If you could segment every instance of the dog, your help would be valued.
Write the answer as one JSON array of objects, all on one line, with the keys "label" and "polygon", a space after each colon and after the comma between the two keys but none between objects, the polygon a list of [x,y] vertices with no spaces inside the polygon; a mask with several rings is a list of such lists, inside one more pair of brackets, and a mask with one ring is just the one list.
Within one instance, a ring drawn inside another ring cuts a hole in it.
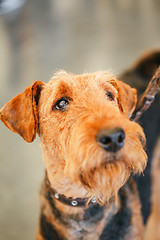
[{"label": "dog", "polygon": [[[160,107],[160,92],[156,96],[154,101],[149,110],[144,113],[141,117],[139,121],[144,130],[146,137],[147,142],[146,151],[148,157],[148,161],[146,169],[144,170],[143,177],[142,175],[135,178],[138,187],[138,191],[142,208],[141,210],[145,227],[145,239],[150,240],[160,240],[160,231],[159,233],[160,225],[160,190],[159,186],[160,176],[160,152],[158,152],[160,145]],[[148,51],[141,55],[140,58],[133,63],[132,66],[119,75],[120,80],[123,80],[124,82],[137,89],[137,95],[140,96],[145,90],[150,80],[160,65],[160,49]]]},{"label": "dog", "polygon": [[38,81],[34,83],[23,92],[12,99],[0,110],[0,118],[5,125],[12,131],[19,134],[26,142],[33,142],[38,132],[40,139],[42,148],[45,167],[45,178],[43,182],[40,195],[41,203],[41,209],[38,229],[36,239],[39,240],[63,239],[76,240],[80,239],[87,240],[127,239],[136,240],[143,239],[143,222],[137,188],[131,174],[142,173],[146,166],[147,162],[147,156],[145,152],[145,136],[142,128],[138,123],[129,120],[136,106],[137,98],[137,94],[136,89],[132,88],[127,84],[119,80],[113,75],[107,72],[98,72],[90,74],[75,75],[64,71],[58,71],[48,83]]}]

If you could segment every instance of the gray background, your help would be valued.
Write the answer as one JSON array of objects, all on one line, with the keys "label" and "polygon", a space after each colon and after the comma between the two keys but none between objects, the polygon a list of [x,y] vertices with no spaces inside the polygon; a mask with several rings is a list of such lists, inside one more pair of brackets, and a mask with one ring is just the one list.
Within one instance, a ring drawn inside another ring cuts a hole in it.
[{"label": "gray background", "polygon": [[[144,50],[160,48],[160,0],[42,0],[28,0],[24,6],[19,11],[13,12],[0,16],[0,108],[10,99],[17,94],[21,92],[35,80],[48,81],[53,72],[59,69],[64,69],[76,73],[109,69],[118,74],[131,64]],[[41,151],[38,136],[34,143],[28,144],[17,135],[8,130],[1,122],[0,125],[0,240],[22,240],[34,239],[38,219],[39,207],[38,193],[43,175],[43,163],[41,155]]]}]

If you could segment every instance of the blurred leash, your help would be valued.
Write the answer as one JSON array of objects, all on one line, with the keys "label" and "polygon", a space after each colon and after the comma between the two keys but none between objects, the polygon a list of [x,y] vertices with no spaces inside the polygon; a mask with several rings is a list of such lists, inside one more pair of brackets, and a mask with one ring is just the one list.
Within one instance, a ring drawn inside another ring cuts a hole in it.
[{"label": "blurred leash", "polygon": [[132,121],[138,121],[142,114],[150,107],[154,100],[156,95],[160,90],[160,66],[156,71],[148,85],[144,93],[139,97],[136,108],[132,116],[131,117]]}]

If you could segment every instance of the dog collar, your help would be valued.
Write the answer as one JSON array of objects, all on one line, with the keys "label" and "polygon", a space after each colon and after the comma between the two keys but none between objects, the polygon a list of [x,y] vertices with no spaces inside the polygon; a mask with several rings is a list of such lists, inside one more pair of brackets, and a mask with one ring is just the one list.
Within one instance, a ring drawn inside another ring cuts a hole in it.
[{"label": "dog collar", "polygon": [[63,195],[58,193],[52,188],[51,188],[49,180],[47,176],[47,173],[46,176],[45,181],[48,192],[51,194],[54,199],[58,200],[63,203],[69,206],[76,207],[83,207],[92,205],[97,204],[96,198],[92,198],[89,202],[89,198],[76,198],[74,199],[70,197],[68,198]]}]

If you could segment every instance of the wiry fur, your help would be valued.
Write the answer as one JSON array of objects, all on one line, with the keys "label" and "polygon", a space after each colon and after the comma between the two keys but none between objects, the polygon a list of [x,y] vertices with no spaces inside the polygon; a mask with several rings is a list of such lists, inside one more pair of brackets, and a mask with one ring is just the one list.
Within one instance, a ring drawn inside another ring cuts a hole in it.
[{"label": "wiry fur", "polygon": [[[45,223],[49,221],[51,225],[47,224],[47,229],[52,229],[54,225],[56,231],[52,231],[52,238],[47,237],[48,231],[39,230],[37,239],[42,239],[42,234],[45,239],[81,239],[104,239],[103,235],[107,236],[103,230],[114,216],[122,222],[121,215],[128,216],[127,225],[122,224],[125,231],[122,231],[121,236],[124,239],[142,239],[142,223],[140,213],[140,207],[133,209],[134,201],[139,205],[139,202],[136,196],[136,191],[127,186],[119,192],[120,188],[126,183],[131,173],[141,173],[144,169],[146,165],[146,155],[144,150],[145,138],[143,131],[139,124],[133,122],[129,119],[136,106],[136,90],[123,83],[109,73],[101,72],[90,74],[77,75],[71,74],[61,71],[54,76],[49,83],[36,82],[23,93],[14,98],[14,102],[17,102],[16,106],[12,104],[13,100],[9,102],[1,109],[0,114],[1,119],[11,130],[20,134],[26,141],[31,142],[34,138],[37,131],[40,136],[45,167],[50,184],[53,189],[69,198],[86,198],[90,199],[95,197],[98,203],[103,206],[103,219],[99,220],[96,216],[96,224],[90,224],[86,229],[86,221],[82,224],[75,222],[75,218],[80,219],[85,217],[83,215],[84,209],[68,207],[49,196],[47,190],[43,190],[42,197],[42,209],[41,222]],[[97,143],[96,139],[97,133],[104,129],[113,129],[118,127],[123,128],[125,135],[125,142],[123,148],[117,152],[109,152],[105,150]],[[55,108],[57,101],[62,98],[67,98],[69,102],[65,109],[59,111]],[[68,215],[68,219],[74,220],[74,223],[69,225],[64,231],[64,216],[69,211],[72,216]],[[117,206],[114,200],[108,208],[106,204],[112,197],[117,195]],[[58,220],[56,216],[59,210],[63,216],[63,222],[62,227],[60,221],[60,212]],[[113,99],[106,98],[106,92],[112,92]],[[29,129],[27,124],[28,108],[30,115]],[[61,233],[62,238],[58,238],[56,230]],[[46,225],[42,224],[40,229],[46,229]],[[20,111],[23,111],[23,116],[25,123],[22,119]],[[77,224],[77,228],[73,229],[73,224]],[[57,210],[53,214],[54,206]],[[128,209],[126,213],[121,210]],[[115,234],[110,232],[110,237]],[[28,96],[31,96],[28,104]],[[14,118],[11,116],[14,111]],[[88,230],[88,235],[84,233]],[[95,228],[95,232],[91,233]]]},{"label": "wiry fur", "polygon": [[[60,192],[68,197],[95,197],[104,203],[108,199],[125,183],[132,171],[136,172],[140,172],[144,169],[146,162],[146,156],[141,143],[140,138],[144,139],[144,135],[140,126],[136,123],[130,121],[126,115],[121,113],[116,101],[112,102],[106,101],[105,90],[112,90],[118,99],[118,92],[109,82],[114,79],[104,73],[102,78],[95,81],[95,75],[89,75],[76,76],[65,73],[61,74],[59,73],[57,79],[55,75],[53,80],[43,88],[39,105],[39,128],[46,169],[50,180],[55,183],[58,178]],[[96,144],[96,135],[101,129],[108,128],[113,128],[118,126],[122,127],[126,134],[126,141],[122,152],[114,155],[107,152]],[[64,96],[69,96],[73,101],[68,108],[70,109],[64,113],[51,111],[55,100]],[[69,181],[73,181],[71,190],[64,188],[64,184]],[[77,196],[77,183],[81,189],[82,193],[84,194]],[[73,185],[75,185],[75,194],[73,191]],[[57,176],[60,172],[61,178]]]}]

